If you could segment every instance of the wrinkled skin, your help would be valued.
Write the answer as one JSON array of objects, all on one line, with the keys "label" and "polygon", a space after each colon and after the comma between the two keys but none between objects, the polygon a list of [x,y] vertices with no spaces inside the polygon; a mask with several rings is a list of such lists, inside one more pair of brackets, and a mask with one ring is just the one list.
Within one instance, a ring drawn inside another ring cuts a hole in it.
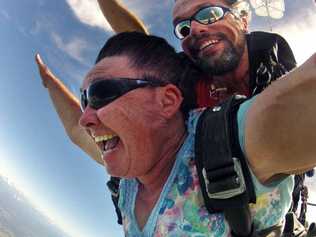
[{"label": "wrinkled skin", "polygon": [[[152,88],[148,87],[135,89],[120,97],[102,108],[95,110],[88,106],[83,113],[79,121],[80,125],[87,129],[93,137],[108,135],[114,135],[119,137],[119,141],[115,147],[102,154],[102,158],[109,174],[113,176],[130,178],[135,177],[141,179],[145,176],[150,176],[156,173],[151,171],[160,163],[166,165],[169,160],[173,162],[177,144],[180,142],[177,134],[183,134],[184,126],[181,122],[176,122],[183,127],[175,126],[166,132],[166,127],[171,119],[166,114],[166,106],[164,106],[165,96],[165,92],[169,89],[176,90],[173,85],[168,85],[163,87],[158,87]],[[85,79],[82,86],[83,90],[93,81],[102,78],[102,80],[113,78],[142,78],[142,72],[131,67],[126,56],[113,56],[101,60],[90,72]],[[175,113],[180,115],[179,108],[183,97],[179,98],[179,106],[174,108]],[[183,120],[181,116],[175,116],[179,118]],[[99,144],[101,149],[104,148]]]}]

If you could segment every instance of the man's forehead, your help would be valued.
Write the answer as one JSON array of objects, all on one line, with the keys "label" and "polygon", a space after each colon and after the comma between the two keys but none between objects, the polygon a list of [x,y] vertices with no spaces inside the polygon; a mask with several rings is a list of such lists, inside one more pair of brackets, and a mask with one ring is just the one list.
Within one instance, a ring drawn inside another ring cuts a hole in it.
[{"label": "man's forehead", "polygon": [[175,5],[173,11],[173,21],[174,23],[178,21],[176,20],[183,19],[193,16],[191,15],[198,10],[201,6],[211,5],[215,5],[226,6],[227,4],[225,0],[176,0],[175,3]]}]

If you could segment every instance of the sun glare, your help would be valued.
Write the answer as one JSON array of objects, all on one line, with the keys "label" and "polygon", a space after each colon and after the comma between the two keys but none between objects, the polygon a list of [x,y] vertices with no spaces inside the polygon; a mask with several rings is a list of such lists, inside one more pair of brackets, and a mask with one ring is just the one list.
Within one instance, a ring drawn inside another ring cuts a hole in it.
[{"label": "sun glare", "polygon": [[[35,209],[45,216],[50,223],[57,226],[70,236],[78,236],[78,237],[82,236],[79,230],[78,231],[72,226],[75,226],[75,223],[70,224],[66,221],[58,214],[58,210],[55,209],[54,206],[42,203],[34,194],[35,192],[31,188],[32,184],[26,185],[28,184],[21,180],[28,180],[17,176],[18,172],[14,166],[14,164],[9,164],[8,157],[12,158],[12,154],[4,151],[0,151],[0,176],[4,178],[4,180],[25,198],[29,201],[33,208]],[[13,160],[15,159],[10,159]]]}]

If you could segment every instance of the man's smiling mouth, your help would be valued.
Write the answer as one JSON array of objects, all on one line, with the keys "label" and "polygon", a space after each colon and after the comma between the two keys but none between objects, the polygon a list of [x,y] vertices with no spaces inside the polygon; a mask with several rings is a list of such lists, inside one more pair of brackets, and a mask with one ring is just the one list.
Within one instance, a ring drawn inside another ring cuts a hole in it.
[{"label": "man's smiling mouth", "polygon": [[204,42],[200,45],[199,49],[200,51],[208,47],[211,47],[219,42],[219,40],[209,40]]},{"label": "man's smiling mouth", "polygon": [[193,59],[197,59],[201,57],[207,50],[212,48],[213,47],[214,47],[221,42],[221,39],[217,38],[219,39],[214,39],[204,40],[198,44],[195,45],[195,47],[191,47],[190,52],[191,55]]}]

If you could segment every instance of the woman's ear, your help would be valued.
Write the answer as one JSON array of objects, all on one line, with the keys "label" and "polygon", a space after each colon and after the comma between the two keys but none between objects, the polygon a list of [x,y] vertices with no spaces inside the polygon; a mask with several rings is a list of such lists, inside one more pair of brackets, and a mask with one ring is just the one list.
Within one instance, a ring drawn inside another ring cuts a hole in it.
[{"label": "woman's ear", "polygon": [[183,99],[182,94],[179,88],[176,86],[172,84],[167,84],[166,86],[162,87],[159,88],[159,92],[158,97],[161,107],[162,111],[162,115],[166,118],[170,118],[180,111],[180,109]]}]

